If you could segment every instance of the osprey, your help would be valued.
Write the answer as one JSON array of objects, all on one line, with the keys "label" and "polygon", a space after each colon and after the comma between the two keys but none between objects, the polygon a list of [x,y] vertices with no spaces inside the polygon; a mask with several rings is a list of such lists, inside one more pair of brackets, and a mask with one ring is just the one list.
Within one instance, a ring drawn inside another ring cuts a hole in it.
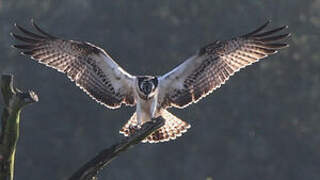
[{"label": "osprey", "polygon": [[143,140],[143,142],[155,143],[173,140],[180,136],[190,128],[190,124],[183,121],[166,110],[171,107],[182,108],[198,101],[212,92],[223,84],[237,71],[270,55],[276,53],[278,50],[289,46],[284,42],[291,33],[275,34],[289,27],[284,26],[268,31],[263,31],[270,22],[269,21],[254,31],[244,35],[224,41],[217,41],[203,47],[184,62],[169,72],[161,76],[133,76],[120,67],[104,50],[90,43],[71,40],[64,40],[49,34],[42,30],[32,20],[32,25],[38,33],[31,32],[15,24],[16,28],[21,31],[22,35],[11,33],[13,37],[25,43],[21,45],[14,45],[14,47],[22,50],[21,54],[28,55],[38,62],[46,65],[66,74],[72,81],[91,97],[101,104],[112,109],[118,108],[123,104],[131,106],[136,106],[136,111],[122,128],[119,133],[129,136],[144,123],[154,118],[161,116],[166,120],[163,126]]}]

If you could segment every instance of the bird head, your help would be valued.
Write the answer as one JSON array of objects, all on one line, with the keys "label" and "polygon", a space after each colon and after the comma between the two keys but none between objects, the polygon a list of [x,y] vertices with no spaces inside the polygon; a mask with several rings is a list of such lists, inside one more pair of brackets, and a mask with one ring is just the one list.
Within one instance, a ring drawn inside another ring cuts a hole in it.
[{"label": "bird head", "polygon": [[158,84],[158,80],[157,77],[149,76],[140,76],[142,77],[138,77],[138,90],[139,96],[143,99],[147,100],[153,97],[154,96],[157,89]]}]

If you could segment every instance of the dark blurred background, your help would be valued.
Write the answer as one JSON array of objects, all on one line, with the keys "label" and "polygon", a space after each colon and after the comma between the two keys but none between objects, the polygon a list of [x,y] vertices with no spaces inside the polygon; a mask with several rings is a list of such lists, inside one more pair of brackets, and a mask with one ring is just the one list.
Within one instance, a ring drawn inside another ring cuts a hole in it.
[{"label": "dark blurred background", "polygon": [[[84,163],[101,150],[113,144],[121,138],[118,131],[136,109],[127,107],[115,110],[108,109],[96,103],[67,79],[64,75],[21,56],[17,51],[9,46],[15,43],[8,33],[15,30],[13,24],[16,22],[30,30],[30,19],[34,18],[40,27],[54,35],[68,39],[89,41],[107,50],[112,57],[125,69],[132,74],[146,74],[159,75],[163,74],[182,62],[202,46],[214,41],[226,39],[249,32],[271,19],[271,28],[289,24],[289,30],[293,35],[289,42],[291,47],[243,70],[235,75],[223,86],[205,99],[183,110],[170,109],[175,115],[191,123],[192,127],[185,135],[172,142],[156,144],[140,144],[122,155],[101,172],[100,179],[126,180],[130,179],[157,180],[169,179],[226,180],[320,180],[320,65],[320,0],[275,0],[269,1],[247,0],[214,1],[208,0],[188,1],[184,0],[138,1],[134,0],[102,1],[69,0],[61,1],[20,0],[8,1],[0,0],[0,73],[14,73],[17,86],[35,90],[40,98],[40,102],[24,109],[21,121],[21,132],[16,157],[16,179],[30,180],[41,179],[51,180],[65,179]],[[1,98],[0,109],[4,105]]]}]

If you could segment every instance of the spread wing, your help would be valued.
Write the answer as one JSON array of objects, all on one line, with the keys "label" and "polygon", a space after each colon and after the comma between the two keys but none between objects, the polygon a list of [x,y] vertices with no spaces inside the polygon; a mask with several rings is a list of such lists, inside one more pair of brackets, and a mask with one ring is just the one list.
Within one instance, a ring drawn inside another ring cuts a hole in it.
[{"label": "spread wing", "polygon": [[131,75],[124,70],[102,49],[87,42],[81,42],[70,40],[64,40],[53,36],[43,31],[32,21],[32,25],[38,32],[37,34],[26,30],[19,26],[15,25],[18,30],[24,35],[10,34],[15,38],[25,43],[22,45],[14,45],[14,47],[22,50],[22,54],[31,56],[31,58],[38,62],[64,73],[92,98],[109,108],[116,108],[120,107],[122,103],[129,105],[135,105],[135,100],[133,96],[133,85],[135,77]]},{"label": "spread wing", "polygon": [[274,34],[288,27],[286,26],[263,32],[261,31],[270,23],[268,22],[256,30],[245,35],[225,41],[217,41],[202,48],[201,48],[199,52],[171,71],[159,78],[159,106],[164,107],[168,107],[172,106],[182,108],[194,102],[195,103],[225,83],[233,74],[241,69],[266,57],[277,52],[278,50],[289,46],[282,41],[291,35],[288,33],[278,35]]}]

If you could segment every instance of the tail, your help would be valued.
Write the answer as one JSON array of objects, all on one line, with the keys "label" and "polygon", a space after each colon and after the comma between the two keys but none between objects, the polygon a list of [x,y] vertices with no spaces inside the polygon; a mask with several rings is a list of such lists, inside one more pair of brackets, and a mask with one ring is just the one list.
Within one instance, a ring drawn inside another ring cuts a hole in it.
[{"label": "tail", "polygon": [[[160,128],[144,139],[142,142],[156,143],[161,142],[165,142],[171,140],[173,140],[180,136],[188,130],[191,126],[191,125],[178,118],[166,110],[163,110],[161,116],[166,120],[164,125]],[[131,127],[137,126],[137,122],[136,113],[134,113],[129,120],[122,128],[119,132],[125,136],[130,136],[132,132],[130,128]]]}]

